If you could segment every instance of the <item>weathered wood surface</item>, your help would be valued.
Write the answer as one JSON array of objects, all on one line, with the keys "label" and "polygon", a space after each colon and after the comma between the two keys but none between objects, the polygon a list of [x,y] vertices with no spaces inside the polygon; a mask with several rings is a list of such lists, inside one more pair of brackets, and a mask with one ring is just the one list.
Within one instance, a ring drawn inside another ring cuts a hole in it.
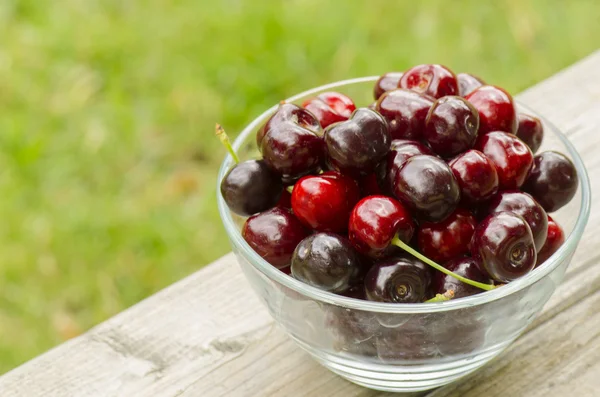
[{"label": "weathered wood surface", "polygon": [[[385,394],[356,386],[323,369],[283,334],[254,295],[233,258],[230,254],[87,332],[12,371],[0,378],[0,397],[100,396],[104,397],[281,396],[381,396]],[[600,272],[598,247],[600,243],[600,212],[593,208],[588,226],[565,279],[541,315],[525,334],[501,356],[481,370],[461,381],[430,393],[428,397],[471,396],[600,396]],[[566,132],[583,157],[590,173],[593,192],[600,187],[600,56],[600,51],[519,95],[520,100],[538,111]]]}]

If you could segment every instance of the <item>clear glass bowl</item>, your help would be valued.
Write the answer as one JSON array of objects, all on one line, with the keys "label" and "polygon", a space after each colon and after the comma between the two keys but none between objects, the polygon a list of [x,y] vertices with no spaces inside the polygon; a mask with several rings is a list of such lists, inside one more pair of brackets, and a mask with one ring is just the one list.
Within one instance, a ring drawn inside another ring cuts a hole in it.
[{"label": "clear glass bowl", "polygon": [[[439,303],[403,304],[370,302],[340,296],[317,289],[296,280],[278,270],[265,261],[246,244],[240,232],[244,219],[232,214],[219,193],[218,198],[219,211],[234,252],[241,267],[252,287],[265,304],[274,319],[297,344],[308,352],[322,365],[350,381],[366,387],[385,391],[406,392],[427,390],[447,384],[479,368],[499,354],[519,336],[541,310],[561,281],[581,237],[589,216],[590,204],[590,186],[582,160],[570,142],[552,125],[538,115],[543,120],[545,131],[544,143],[540,150],[557,150],[569,156],[577,168],[580,182],[577,194],[570,203],[552,215],[563,226],[567,238],[561,248],[541,266],[526,276],[495,290],[464,298]],[[290,98],[288,102],[298,103],[321,92],[335,90],[351,96],[359,107],[372,104],[372,88],[377,76],[338,82],[313,89]],[[250,123],[233,144],[242,159],[258,157],[254,134],[275,110],[275,105]],[[219,172],[219,183],[233,164],[229,155],[224,161]],[[519,104],[519,108],[531,114],[536,113]]]}]

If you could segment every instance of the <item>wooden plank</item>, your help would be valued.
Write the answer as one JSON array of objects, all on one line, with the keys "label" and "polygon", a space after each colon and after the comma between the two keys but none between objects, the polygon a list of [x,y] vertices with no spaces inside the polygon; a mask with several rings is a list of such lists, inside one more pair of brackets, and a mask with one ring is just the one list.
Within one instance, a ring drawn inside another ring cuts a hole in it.
[{"label": "wooden plank", "polygon": [[[0,395],[12,397],[93,396],[207,396],[380,396],[385,394],[361,388],[345,381],[316,364],[309,356],[294,345],[273,322],[250,289],[230,254],[80,336],[23,365],[0,378]],[[567,394],[583,396],[598,386],[596,358],[600,358],[599,348],[592,345],[598,340],[600,318],[595,309],[599,301],[600,276],[593,266],[598,262],[595,248],[600,242],[598,211],[593,210],[589,225],[566,278],[539,319],[508,351],[481,371],[458,383],[434,392],[430,396],[500,396],[511,391],[514,395],[543,396]],[[520,95],[522,101],[546,116],[569,135],[583,157],[592,175],[600,171],[600,162],[594,147],[600,144],[600,51]],[[600,181],[592,176],[593,190],[598,190]]]}]

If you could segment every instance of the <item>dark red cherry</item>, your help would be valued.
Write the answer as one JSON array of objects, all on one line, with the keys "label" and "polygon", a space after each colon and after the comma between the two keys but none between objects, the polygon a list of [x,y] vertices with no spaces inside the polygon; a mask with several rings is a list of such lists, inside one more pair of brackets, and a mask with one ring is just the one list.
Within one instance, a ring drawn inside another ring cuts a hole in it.
[{"label": "dark red cherry", "polygon": [[305,101],[302,106],[313,114],[319,121],[322,127],[325,128],[334,123],[347,120],[352,114],[356,107],[351,98],[350,98],[343,94],[335,92],[326,92],[318,95],[317,97],[311,98]]},{"label": "dark red cherry", "polygon": [[386,92],[397,89],[400,80],[403,74],[402,72],[390,72],[384,74],[379,78],[375,84],[374,88],[373,93],[375,100],[380,99],[378,98]]},{"label": "dark red cherry", "polygon": [[416,92],[428,95],[434,98],[438,98],[449,95],[458,95],[458,84],[457,79],[453,72],[444,66],[436,64],[424,64],[415,66],[405,72],[399,83],[399,87],[412,90]]},{"label": "dark red cherry", "polygon": [[488,208],[488,213],[493,213],[507,211],[513,212],[525,219],[530,227],[534,238],[535,247],[537,252],[541,250],[546,240],[548,225],[548,218],[546,213],[540,204],[535,201],[531,195],[517,190],[511,191],[504,191],[497,194],[491,201]]},{"label": "dark red cherry", "polygon": [[391,195],[393,183],[397,171],[401,168],[405,161],[414,156],[423,154],[430,155],[435,155],[432,151],[420,142],[412,140],[397,139],[392,141],[390,151],[386,157],[380,164],[377,169],[377,179],[380,186],[385,193]]},{"label": "dark red cherry", "polygon": [[529,147],[514,135],[505,132],[495,131],[479,137],[475,145],[475,149],[479,150],[489,158],[495,166],[499,180],[499,188],[503,190],[520,188],[523,184],[528,176],[533,164],[533,155]]},{"label": "dark red cherry", "polygon": [[520,216],[512,212],[501,212],[488,215],[476,228],[471,243],[471,254],[482,266],[481,270],[497,282],[506,283],[528,274],[534,268],[536,261],[536,252],[532,232],[526,221]]},{"label": "dark red cherry", "polygon": [[278,207],[289,209],[293,208],[292,207],[291,202],[291,194],[287,189],[283,189],[282,193],[276,205]]},{"label": "dark red cherry", "polygon": [[246,220],[242,229],[242,236],[254,251],[255,251],[264,259],[277,268],[282,268],[289,265],[294,251],[296,247],[302,240],[308,236],[309,232],[302,224],[290,211],[279,207],[275,207],[267,211],[252,216]]},{"label": "dark red cherry", "polygon": [[462,200],[466,205],[476,204],[484,201],[492,197],[498,190],[499,181],[495,166],[482,152],[475,150],[468,150],[450,161],[449,165],[460,187]]},{"label": "dark red cherry", "polygon": [[413,91],[402,89],[398,89],[384,93],[377,102],[376,109],[388,122],[389,130],[392,139],[422,139],[423,131],[425,124],[425,119],[429,110],[433,103],[432,99]]},{"label": "dark red cherry", "polygon": [[517,120],[516,109],[512,97],[503,89],[499,87],[489,85],[485,85],[476,89],[466,96],[467,100],[472,103],[475,108],[479,113],[480,119],[479,136],[492,131],[502,131],[515,134],[517,130]]},{"label": "dark red cherry", "polygon": [[349,222],[349,238],[355,248],[361,253],[375,258],[384,256],[394,251],[394,247],[390,247],[390,243],[396,234],[403,242],[409,242],[413,235],[415,226],[410,215],[401,203],[392,198],[384,196],[370,196],[363,199],[356,205],[351,214]]},{"label": "dark red cherry", "polygon": [[469,253],[469,245],[477,222],[475,218],[468,210],[459,208],[455,211],[443,221],[438,223],[430,222],[423,222],[418,229],[418,244],[420,252],[437,263],[443,263],[451,259]]},{"label": "dark red cherry", "polygon": [[546,242],[542,248],[538,253],[536,267],[540,265],[546,261],[549,257],[557,251],[560,246],[564,243],[565,239],[564,232],[559,224],[555,220],[548,216],[548,229]]},{"label": "dark red cherry", "polygon": [[428,322],[425,316],[413,315],[415,316],[406,315],[402,325],[395,327],[380,327],[380,334],[375,337],[375,344],[379,361],[393,363],[429,359],[439,355],[438,346],[432,342],[428,334]]},{"label": "dark red cherry", "polygon": [[[335,350],[356,354],[363,356],[376,356],[375,337],[378,333],[381,326],[373,312],[350,309],[341,306],[329,305],[325,305],[325,328],[330,334],[333,340],[333,346]],[[361,290],[364,290],[364,286]]]},{"label": "dark red cherry", "polygon": [[349,177],[334,171],[329,171],[319,175],[312,175],[301,178],[294,186],[292,194],[292,208],[297,218],[308,227],[319,231],[342,232],[347,230],[350,213],[360,198],[360,193],[357,183]]},{"label": "dark red cherry", "polygon": [[539,118],[527,114],[519,113],[518,116],[518,126],[516,135],[525,143],[526,143],[534,154],[535,154],[541,145],[543,140],[544,134],[543,126]]},{"label": "dark red cherry", "polygon": [[391,258],[377,263],[370,268],[365,277],[365,290],[367,299],[372,301],[383,302],[406,303],[419,303],[425,301],[431,282],[431,276],[430,267],[414,258],[410,257]]},{"label": "dark red cherry", "polygon": [[295,249],[292,259],[291,270],[293,277],[311,286],[327,291],[337,293],[345,292],[362,279],[363,267],[360,257],[346,238],[332,233],[316,233],[302,240]]},{"label": "dark red cherry", "polygon": [[560,153],[552,151],[547,151],[536,155],[533,161],[533,167],[527,180],[523,186],[523,190],[529,192],[542,206],[548,212],[552,212],[556,211],[568,203],[574,196],[577,190],[578,184],[577,170],[573,164],[567,157]]},{"label": "dark red cherry", "polygon": [[364,175],[359,178],[358,182],[360,189],[361,197],[364,197],[374,195],[381,195],[382,193],[380,186],[379,186],[377,177],[375,173],[369,173],[371,174]]},{"label": "dark red cherry", "polygon": [[[435,272],[432,279],[432,294],[443,294],[451,289],[454,293],[454,299],[474,295],[483,292],[483,290],[460,281],[453,277],[440,272]],[[445,268],[461,276],[471,280],[486,284],[490,284],[493,282],[480,270],[482,265],[478,263],[475,259],[468,257],[460,257],[449,261],[444,264]]]},{"label": "dark red cherry", "polygon": [[460,96],[465,97],[477,88],[486,85],[484,81],[478,77],[468,73],[459,73],[457,75],[458,87]]},{"label": "dark red cherry", "polygon": [[257,133],[257,141],[265,162],[269,167],[282,176],[284,181],[290,182],[317,170],[321,163],[324,156],[324,146],[319,123],[311,113],[293,104],[284,103],[261,130]]},{"label": "dark red cherry", "polygon": [[329,163],[336,169],[342,172],[354,175],[373,173],[378,163],[382,160],[389,151],[391,140],[386,123],[382,116],[375,111],[365,108],[359,108],[354,112],[349,120],[335,124],[325,130],[325,141],[327,149]]},{"label": "dark red cherry", "polygon": [[477,137],[479,125],[479,117],[478,113],[473,106],[463,98],[456,96],[447,96],[436,100],[430,109],[426,118],[423,136],[428,143],[432,150],[442,157],[451,157],[473,147]]},{"label": "dark red cherry", "polygon": [[265,210],[275,206],[282,194],[283,188],[279,175],[275,173],[261,160],[248,160],[240,163],[234,166],[226,175],[223,179],[220,186],[221,193],[230,210],[242,216],[248,216]]},{"label": "dark red cherry", "polygon": [[442,160],[436,157],[428,155],[419,155],[409,158],[395,175],[393,186],[393,194],[415,214],[419,219],[435,222],[442,221],[453,212],[460,200],[460,189],[457,181],[448,165]]}]

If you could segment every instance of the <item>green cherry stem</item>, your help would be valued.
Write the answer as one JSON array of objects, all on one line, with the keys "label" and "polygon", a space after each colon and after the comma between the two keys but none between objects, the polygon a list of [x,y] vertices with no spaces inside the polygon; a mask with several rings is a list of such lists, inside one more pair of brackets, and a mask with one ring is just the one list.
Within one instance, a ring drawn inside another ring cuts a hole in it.
[{"label": "green cherry stem", "polygon": [[419,259],[437,270],[443,273],[453,277],[460,281],[478,288],[485,290],[492,290],[496,288],[496,286],[489,284],[480,283],[461,276],[447,269],[428,258],[417,251],[399,239],[397,235],[392,239],[391,244],[395,245]]},{"label": "green cherry stem", "polygon": [[215,129],[215,133],[232,157],[236,164],[239,164],[240,161],[239,158],[234,150],[226,133],[222,126],[217,123]]},{"label": "green cherry stem", "polygon": [[450,300],[454,298],[454,292],[453,290],[449,290],[442,294],[436,294],[436,296],[435,297],[425,301],[425,303],[441,302]]}]

